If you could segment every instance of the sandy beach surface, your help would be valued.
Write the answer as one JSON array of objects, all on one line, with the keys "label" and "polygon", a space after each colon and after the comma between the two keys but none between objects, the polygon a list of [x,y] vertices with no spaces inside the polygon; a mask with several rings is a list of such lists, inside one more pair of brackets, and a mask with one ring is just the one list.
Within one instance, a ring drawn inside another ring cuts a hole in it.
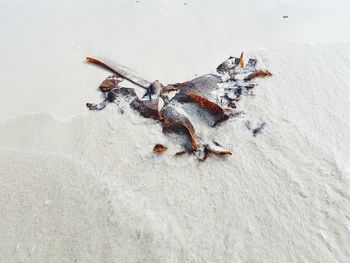
[{"label": "sandy beach surface", "polygon": [[[0,0],[0,81],[0,262],[350,262],[350,30],[350,2],[343,0],[328,1],[226,0],[218,1],[182,0],[164,0],[38,1]],[[214,157],[201,164],[193,156],[173,157],[179,148],[176,138],[162,133],[160,124],[140,117],[130,109],[121,114],[115,105],[110,105],[102,112],[88,112],[84,103],[101,101],[97,86],[110,73],[83,62],[86,56],[106,57],[126,66],[130,71],[151,81],[158,79],[164,84],[184,81],[215,70],[216,66],[231,55],[238,56],[242,50],[259,60],[260,65],[273,73],[273,77],[261,80],[255,90],[256,96],[244,98],[238,105],[246,114],[229,120],[216,128],[199,127],[199,133],[206,140],[214,139],[233,151],[234,155],[224,159]],[[252,123],[266,122],[265,132],[253,138],[245,125],[248,120]],[[163,143],[170,149],[162,155],[153,155],[152,148],[157,143]]]}]

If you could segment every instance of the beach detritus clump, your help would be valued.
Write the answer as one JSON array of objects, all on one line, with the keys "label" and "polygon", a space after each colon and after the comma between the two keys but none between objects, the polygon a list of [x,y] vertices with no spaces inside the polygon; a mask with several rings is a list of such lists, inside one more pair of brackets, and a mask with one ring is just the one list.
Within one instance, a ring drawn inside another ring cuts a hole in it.
[{"label": "beach detritus clump", "polygon": [[[243,53],[238,57],[231,56],[218,66],[215,74],[207,74],[185,82],[164,85],[158,80],[151,82],[138,77],[111,63],[88,57],[87,61],[98,65],[112,71],[115,75],[106,78],[100,85],[100,90],[105,94],[105,99],[98,104],[87,103],[86,106],[91,110],[103,110],[110,102],[119,106],[127,104],[143,117],[152,119],[161,123],[164,133],[174,133],[182,136],[186,141],[183,145],[185,150],[176,154],[178,156],[188,153],[194,154],[199,161],[205,161],[209,155],[224,156],[232,155],[231,151],[227,150],[217,142],[205,142],[198,134],[193,124],[194,118],[204,118],[208,126],[212,127],[239,115],[243,112],[238,109],[238,102],[245,96],[253,96],[253,89],[256,85],[255,79],[273,76],[268,70],[257,68],[257,59],[251,57],[246,64],[244,58]],[[126,79],[147,91],[139,98],[134,88],[119,87],[122,78]],[[254,137],[260,134],[266,123],[262,123],[257,127],[253,128],[249,127]],[[158,154],[166,151],[167,147],[161,144],[156,144],[152,150]]]}]

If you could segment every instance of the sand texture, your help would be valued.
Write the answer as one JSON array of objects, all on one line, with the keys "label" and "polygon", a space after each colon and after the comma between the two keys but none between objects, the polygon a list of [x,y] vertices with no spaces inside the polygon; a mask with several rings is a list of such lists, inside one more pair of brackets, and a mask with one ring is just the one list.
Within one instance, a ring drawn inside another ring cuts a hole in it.
[{"label": "sand texture", "polygon": [[[23,3],[19,1],[0,1],[0,7],[6,8],[8,18],[0,28],[8,37],[0,44],[5,52],[0,62],[2,86],[0,93],[1,106],[0,135],[0,262],[350,262],[350,44],[347,33],[330,26],[340,25],[340,18],[350,20],[345,1],[338,1],[338,15],[324,0],[315,8],[315,2],[269,1],[223,1],[216,5],[207,1],[103,1],[98,3],[78,1],[59,5],[58,1]],[[193,156],[174,157],[174,153],[180,149],[176,137],[164,135],[158,122],[140,117],[129,108],[122,115],[114,104],[99,112],[88,112],[84,107],[84,102],[96,102],[101,99],[96,87],[109,73],[81,62],[86,55],[103,55],[131,68],[133,72],[150,80],[159,79],[164,83],[186,80],[211,71],[229,55],[237,55],[245,45],[247,56],[256,57],[262,67],[269,69],[273,74],[272,78],[260,80],[253,97],[245,97],[238,105],[245,113],[212,129],[199,125],[199,134],[207,141],[214,139],[233,152],[232,156],[222,159],[214,157],[200,164]],[[252,123],[267,122],[263,133],[254,138],[246,126],[247,120]],[[165,144],[169,149],[159,156],[151,152],[156,143]],[[323,29],[318,24],[323,15],[335,17]],[[237,18],[230,18],[229,9],[235,7]],[[17,22],[16,8],[18,13],[28,24]],[[235,31],[235,25],[244,18],[246,22]],[[267,24],[272,26],[264,35],[261,31]],[[41,25],[35,14],[48,21]],[[288,21],[282,21],[285,10],[289,16]],[[303,22],[307,25],[298,31]],[[334,38],[326,40],[325,34]]]}]

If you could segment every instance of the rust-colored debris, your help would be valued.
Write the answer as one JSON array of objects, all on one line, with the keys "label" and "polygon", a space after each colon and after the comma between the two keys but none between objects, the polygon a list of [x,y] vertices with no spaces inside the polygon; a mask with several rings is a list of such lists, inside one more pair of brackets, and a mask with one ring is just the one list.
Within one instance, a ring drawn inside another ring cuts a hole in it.
[{"label": "rust-colored debris", "polygon": [[249,81],[255,78],[262,78],[268,76],[272,76],[272,74],[267,70],[258,70],[258,71],[253,73],[249,75],[243,80],[248,81]]},{"label": "rust-colored debris", "polygon": [[166,151],[167,149],[167,147],[161,144],[156,144],[153,149],[153,152],[158,153],[162,153]]},{"label": "rust-colored debris", "polygon": [[185,151],[178,151],[180,152],[176,152],[175,155],[176,156],[181,156],[189,152]]},{"label": "rust-colored debris", "polygon": [[201,108],[205,109],[210,112],[214,114],[223,114],[223,110],[222,109],[218,104],[214,103],[203,97],[195,94],[196,93],[191,93],[187,95],[192,99],[192,101],[196,104]]},{"label": "rust-colored debris", "polygon": [[113,89],[118,87],[118,85],[122,80],[117,78],[116,76],[110,76],[112,77],[108,77],[100,84],[99,89],[103,92],[107,92]]}]

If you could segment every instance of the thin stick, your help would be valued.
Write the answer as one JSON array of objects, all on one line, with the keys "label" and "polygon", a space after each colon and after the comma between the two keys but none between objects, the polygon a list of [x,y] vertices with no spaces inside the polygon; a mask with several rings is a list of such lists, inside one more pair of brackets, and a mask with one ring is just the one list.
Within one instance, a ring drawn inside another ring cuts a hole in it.
[{"label": "thin stick", "polygon": [[127,72],[123,69],[121,67],[117,66],[110,62],[103,62],[97,59],[90,57],[88,57],[86,58],[87,62],[88,62],[96,64],[105,68],[120,76],[121,77],[126,79],[138,86],[142,88],[147,89],[150,87],[151,83],[151,82],[148,81],[138,77],[132,74]]}]

